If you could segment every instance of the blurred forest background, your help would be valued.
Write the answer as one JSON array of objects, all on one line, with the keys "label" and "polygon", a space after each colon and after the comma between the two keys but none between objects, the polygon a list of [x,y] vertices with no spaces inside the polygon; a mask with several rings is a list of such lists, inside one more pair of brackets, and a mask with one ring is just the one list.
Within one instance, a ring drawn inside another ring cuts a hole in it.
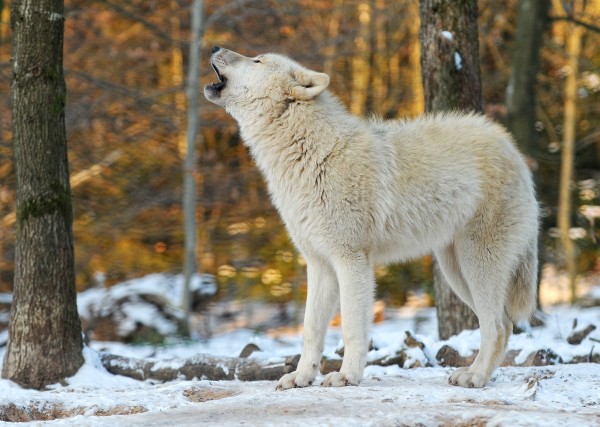
[{"label": "blurred forest background", "polygon": [[[182,201],[186,130],[185,76],[187,72],[191,17],[189,0],[85,0],[66,0],[64,65],[68,92],[66,121],[73,195],[77,285],[79,291],[100,285],[110,285],[154,272],[182,272],[184,248]],[[271,51],[287,54],[307,67],[331,74],[331,90],[356,114],[395,118],[416,116],[424,111],[419,44],[419,3],[415,0],[205,0],[200,74],[202,85],[216,80],[208,62],[210,47],[217,44],[250,55]],[[234,120],[199,94],[201,115],[197,177],[198,271],[217,277],[219,299],[252,299],[281,303],[305,300],[304,261],[293,247],[269,199],[263,181],[241,141]],[[600,174],[600,32],[582,26],[577,93],[576,151],[571,236],[577,245],[578,273],[599,272]],[[538,82],[537,129],[539,140],[537,154],[530,162],[539,174],[538,192],[543,207],[544,261],[562,268],[564,263],[556,228],[564,105],[564,82],[568,73],[566,43],[569,21],[551,18],[544,38]],[[506,116],[505,99],[515,42],[517,0],[479,2],[479,36],[485,113],[502,123]],[[8,0],[0,2],[0,292],[12,291],[14,260],[15,176],[12,158],[10,86],[11,37]],[[429,290],[433,282],[430,257],[402,265],[377,268],[378,297],[395,306],[405,302],[409,290]],[[600,22],[600,0],[567,2],[553,1],[550,17],[569,16],[591,24]]]}]

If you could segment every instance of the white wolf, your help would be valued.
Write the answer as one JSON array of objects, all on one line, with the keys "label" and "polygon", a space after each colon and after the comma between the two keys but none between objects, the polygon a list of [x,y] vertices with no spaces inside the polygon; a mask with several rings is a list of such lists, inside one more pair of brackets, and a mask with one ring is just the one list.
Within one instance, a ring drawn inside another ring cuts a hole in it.
[{"label": "white wolf", "polygon": [[484,387],[503,357],[514,322],[528,319],[535,307],[537,259],[538,209],[530,172],[507,132],[481,115],[460,113],[429,115],[413,120],[391,121],[365,120],[351,115],[327,89],[329,76],[312,71],[283,56],[272,53],[251,58],[215,46],[210,61],[220,81],[204,87],[206,99],[226,109],[238,122],[242,137],[266,179],[273,200],[296,246],[307,260],[308,291],[302,354],[296,371],[281,377],[277,389],[311,386],[318,373],[327,325],[335,310],[340,306],[345,353],[340,371],[325,375],[322,386],[356,385],[361,381],[366,359],[374,293],[374,265],[407,260],[433,251],[450,286],[478,317],[481,329],[481,349],[471,367],[454,371],[448,380],[453,384],[468,387]]}]

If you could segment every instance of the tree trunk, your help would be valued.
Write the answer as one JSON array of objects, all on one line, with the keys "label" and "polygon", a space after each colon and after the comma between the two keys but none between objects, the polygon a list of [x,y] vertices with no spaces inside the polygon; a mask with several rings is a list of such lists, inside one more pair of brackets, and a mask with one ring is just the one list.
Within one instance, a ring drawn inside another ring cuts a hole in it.
[{"label": "tree trunk", "polygon": [[537,159],[538,150],[537,143],[537,133],[535,128],[536,118],[536,92],[537,76],[540,60],[540,51],[543,41],[544,29],[548,19],[548,11],[551,3],[547,0],[519,0],[518,5],[517,25],[511,67],[511,73],[506,92],[506,104],[507,110],[506,123],[508,128],[532,163]]},{"label": "tree trunk", "polygon": [[[507,109],[506,124],[515,139],[526,155],[533,173],[535,182],[539,184],[539,178],[537,160],[539,155],[537,132],[535,128],[537,102],[536,97],[537,75],[540,62],[540,51],[542,47],[545,27],[548,20],[548,13],[550,6],[550,0],[518,0],[517,25],[511,67],[511,73],[506,92],[506,105]],[[539,233],[538,256],[541,265],[545,259],[543,239],[544,233]],[[538,268],[538,295],[541,276],[541,268]]]},{"label": "tree trunk", "polygon": [[[420,0],[421,28],[420,32],[421,52],[421,62],[426,112],[448,111],[453,110],[482,111],[480,66],[478,53],[479,49],[477,23],[477,4],[475,0]],[[438,268],[435,268],[434,285],[439,335],[441,339],[445,339],[466,329],[473,329],[478,327],[477,317],[453,292]]]},{"label": "tree trunk", "polygon": [[571,293],[570,299],[573,304],[576,300],[576,280],[577,268],[575,244],[568,234],[571,226],[572,204],[572,185],[574,177],[574,162],[576,127],[576,105],[577,91],[578,63],[581,46],[581,40],[582,28],[574,24],[569,24],[567,44],[567,53],[568,57],[567,64],[569,72],[566,78],[564,93],[564,107],[563,140],[561,151],[561,163],[558,216],[557,218],[561,241],[564,252]]},{"label": "tree trunk", "polygon": [[64,6],[62,0],[13,0],[11,8],[11,21],[13,33],[12,87],[13,131],[17,188],[17,231],[14,291],[9,329],[9,342],[5,357],[2,375],[25,387],[41,388],[74,374],[83,363],[81,326],[76,307],[76,298],[72,225],[72,210],[65,127],[65,112],[66,90],[63,73],[63,48]]},{"label": "tree trunk", "polygon": [[421,62],[425,100],[425,108],[427,112],[462,110],[482,112],[481,85],[477,20],[477,4],[475,0],[421,0],[420,5],[421,27],[420,35],[421,49]]},{"label": "tree trunk", "polygon": [[196,211],[196,141],[199,125],[198,71],[201,42],[201,30],[203,10],[203,0],[194,0],[192,6],[192,34],[190,47],[187,83],[187,143],[184,167],[184,193],[183,197],[185,254],[184,263],[184,282],[182,304],[184,315],[183,324],[185,329],[184,334],[189,336],[189,318],[191,307],[190,291],[192,276],[196,272],[197,238]]}]

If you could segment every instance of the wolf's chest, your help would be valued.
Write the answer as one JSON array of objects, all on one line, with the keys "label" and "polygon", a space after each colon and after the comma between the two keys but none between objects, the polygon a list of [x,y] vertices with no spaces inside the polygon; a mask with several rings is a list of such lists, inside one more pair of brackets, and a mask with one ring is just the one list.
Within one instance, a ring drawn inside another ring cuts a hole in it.
[{"label": "wolf's chest", "polygon": [[306,248],[309,243],[312,245],[319,240],[327,239],[331,232],[333,219],[328,212],[325,196],[316,184],[311,185],[300,178],[295,180],[275,181],[268,180],[269,190],[273,204],[277,209],[291,237],[299,248]]}]

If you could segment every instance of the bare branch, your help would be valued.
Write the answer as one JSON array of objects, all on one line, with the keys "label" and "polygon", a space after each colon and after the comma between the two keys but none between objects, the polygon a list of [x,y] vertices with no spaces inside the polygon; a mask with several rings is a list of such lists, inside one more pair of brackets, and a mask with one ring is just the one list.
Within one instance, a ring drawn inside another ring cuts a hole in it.
[{"label": "bare branch", "polygon": [[585,149],[589,146],[597,142],[600,137],[600,128],[598,128],[586,136],[577,141],[576,140],[577,150],[575,151],[579,152]]},{"label": "bare branch", "polygon": [[549,18],[551,22],[552,21],[568,21],[576,24],[577,25],[581,26],[590,31],[597,32],[595,33],[600,33],[600,27],[584,22],[578,19],[571,16],[554,16]]}]

